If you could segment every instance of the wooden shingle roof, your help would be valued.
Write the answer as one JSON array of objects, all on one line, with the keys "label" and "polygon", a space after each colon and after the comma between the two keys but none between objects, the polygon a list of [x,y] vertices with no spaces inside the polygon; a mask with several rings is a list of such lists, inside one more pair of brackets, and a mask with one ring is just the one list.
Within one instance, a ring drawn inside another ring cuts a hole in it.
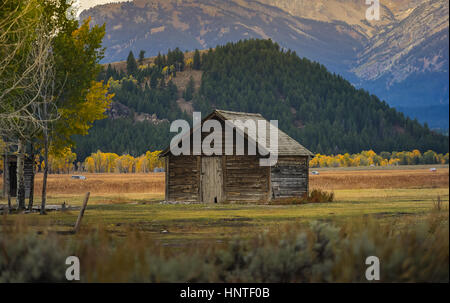
[{"label": "wooden shingle roof", "polygon": [[[277,127],[278,133],[278,156],[313,156],[313,153],[311,152],[299,143]],[[243,121],[248,120],[254,120],[256,124],[258,120],[259,121],[265,121],[266,125],[267,132],[266,137],[267,142],[271,141],[270,140],[269,127],[270,122],[265,119],[261,114],[249,113],[237,112],[221,110],[217,110],[213,111],[219,116],[223,117],[224,120],[233,121],[239,120]],[[244,131],[246,135],[254,141],[257,142],[258,137],[256,133],[248,132],[246,128]],[[268,147],[269,151],[273,151],[273,147]],[[237,125],[232,122],[234,126],[239,127],[239,125]]]},{"label": "wooden shingle roof", "polygon": [[[211,119],[218,119],[222,120],[226,123],[231,123],[236,129],[237,133],[243,135],[249,142],[258,143],[258,134],[255,132],[242,127],[237,121],[242,121],[251,120],[255,121],[256,126],[258,126],[258,121],[265,121],[267,133],[266,134],[266,141],[268,145],[270,142],[270,130],[269,126],[270,122],[265,119],[261,114],[238,112],[220,110],[216,110],[202,120],[202,125],[204,121]],[[278,128],[274,128],[278,133],[278,148],[276,151],[274,146],[270,146],[266,148],[262,146],[259,146],[260,149],[264,149],[272,153],[276,153],[280,156],[313,156],[313,154],[299,143]],[[161,156],[165,156],[170,150],[170,145],[161,154]],[[192,135],[192,129],[190,133]]]}]

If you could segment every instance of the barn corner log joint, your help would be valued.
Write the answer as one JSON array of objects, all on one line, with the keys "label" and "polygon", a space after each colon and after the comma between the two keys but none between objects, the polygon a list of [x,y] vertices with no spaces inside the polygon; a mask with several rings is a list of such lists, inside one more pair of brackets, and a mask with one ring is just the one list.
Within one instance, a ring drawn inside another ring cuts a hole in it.
[{"label": "barn corner log joint", "polygon": [[[273,199],[289,197],[300,197],[308,192],[309,159],[313,154],[281,130],[277,129],[278,135],[278,162],[272,166],[260,166],[261,155],[248,155],[248,145],[252,142],[258,142],[257,134],[248,131],[238,132],[236,127],[233,131],[233,144],[239,135],[244,137],[244,155],[237,155],[235,148],[232,155],[225,155],[225,122],[230,122],[251,120],[268,122],[259,114],[216,110],[201,121],[200,127],[208,120],[217,120],[222,126],[222,154],[209,156],[202,153],[198,155],[192,155],[192,129],[189,135],[191,146],[191,155],[173,155],[169,146],[159,155],[165,158],[166,168],[166,178],[165,201],[217,203],[267,203]],[[202,141],[210,133],[201,132]]]}]

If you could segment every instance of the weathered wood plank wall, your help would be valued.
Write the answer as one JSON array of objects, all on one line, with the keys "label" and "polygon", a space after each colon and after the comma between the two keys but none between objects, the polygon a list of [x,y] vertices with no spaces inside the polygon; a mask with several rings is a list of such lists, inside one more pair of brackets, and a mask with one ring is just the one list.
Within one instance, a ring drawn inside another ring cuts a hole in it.
[{"label": "weathered wood plank wall", "polygon": [[200,201],[200,165],[198,165],[198,161],[200,161],[200,157],[194,156],[170,156],[168,162],[168,172],[167,170],[168,177],[167,194],[166,199],[169,201],[177,201],[196,202]]},{"label": "weathered wood plank wall", "polygon": [[280,157],[276,166],[271,168],[272,196],[272,198],[277,198],[292,197],[296,196],[300,197],[308,192],[308,157],[297,156],[295,157]]},{"label": "weathered wood plank wall", "polygon": [[225,177],[224,184],[226,199],[228,202],[235,203],[263,203],[267,202],[268,194],[270,191],[270,183],[269,181],[270,167],[263,167],[259,165],[259,157],[253,156],[225,156]]},{"label": "weathered wood plank wall", "polygon": [[[260,156],[236,155],[236,132],[234,132],[233,140],[228,141],[224,134],[225,126],[224,121],[219,121],[222,127],[222,156],[217,157],[204,155],[192,156],[168,156],[166,172],[166,200],[171,201],[202,202],[213,202],[216,197],[218,203],[225,201],[232,203],[267,203],[273,198],[301,196],[308,192],[308,156],[279,156],[278,163],[275,167],[262,167],[259,162]],[[226,143],[234,143],[232,152],[234,155],[224,155]],[[202,142],[209,134],[205,129],[201,134]],[[247,154],[249,142],[244,140],[244,150]],[[191,135],[190,140],[191,153],[193,146],[193,138]]]}]

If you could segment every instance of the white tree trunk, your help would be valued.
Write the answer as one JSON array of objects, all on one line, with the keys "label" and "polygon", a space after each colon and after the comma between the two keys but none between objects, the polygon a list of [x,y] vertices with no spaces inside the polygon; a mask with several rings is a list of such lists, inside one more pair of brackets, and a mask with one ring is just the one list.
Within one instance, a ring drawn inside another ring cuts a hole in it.
[{"label": "white tree trunk", "polygon": [[30,190],[29,195],[28,210],[31,211],[33,206],[34,200],[34,188],[35,170],[35,156],[34,145],[35,144],[31,143],[31,150],[30,157],[32,161],[32,173],[31,178],[29,192]]}]

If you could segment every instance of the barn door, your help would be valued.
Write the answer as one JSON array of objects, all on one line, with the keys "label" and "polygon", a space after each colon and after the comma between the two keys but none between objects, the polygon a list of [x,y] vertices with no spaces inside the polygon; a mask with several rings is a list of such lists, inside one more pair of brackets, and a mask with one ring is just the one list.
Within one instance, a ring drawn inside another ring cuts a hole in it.
[{"label": "barn door", "polygon": [[202,195],[202,199],[204,203],[219,203],[223,201],[223,184],[222,161],[222,157],[202,157],[202,169],[201,167],[202,174],[201,183]]}]

